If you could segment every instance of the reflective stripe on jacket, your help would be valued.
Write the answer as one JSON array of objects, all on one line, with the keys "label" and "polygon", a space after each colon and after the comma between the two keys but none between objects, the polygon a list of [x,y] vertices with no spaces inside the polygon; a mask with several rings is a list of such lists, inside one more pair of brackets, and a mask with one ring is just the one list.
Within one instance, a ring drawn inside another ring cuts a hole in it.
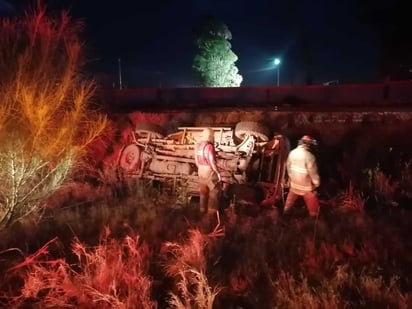
[{"label": "reflective stripe on jacket", "polygon": [[215,152],[214,145],[209,142],[205,141],[204,141],[197,143],[195,147],[195,154],[197,158],[197,164],[200,166],[210,166],[209,157],[210,155],[215,156]]},{"label": "reflective stripe on jacket", "polygon": [[308,192],[312,191],[318,187],[320,183],[320,178],[318,174],[318,170],[315,157],[312,153],[307,150],[304,145],[299,145],[298,147],[292,150],[289,154],[287,161],[287,169],[290,181],[290,190],[297,194],[302,195]]}]

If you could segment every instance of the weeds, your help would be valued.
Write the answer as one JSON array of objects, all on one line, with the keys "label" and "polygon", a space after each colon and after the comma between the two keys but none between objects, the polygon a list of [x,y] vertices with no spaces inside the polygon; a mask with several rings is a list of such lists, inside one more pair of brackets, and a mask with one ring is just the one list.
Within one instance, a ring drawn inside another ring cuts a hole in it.
[{"label": "weeds", "polygon": [[303,275],[297,279],[287,273],[283,272],[274,280],[273,285],[276,297],[274,308],[352,308],[360,306],[367,307],[384,308],[408,308],[411,304],[411,294],[407,293],[401,292],[397,277],[391,277],[387,283],[381,276],[376,277],[362,273],[356,275],[346,264],[337,268],[335,274],[330,278],[326,278],[318,282],[315,286],[309,283],[310,278]]},{"label": "weeds", "polygon": [[72,245],[72,251],[77,261],[73,264],[64,259],[49,259],[49,247],[55,240],[49,243],[34,254],[26,258],[24,262],[10,269],[19,272],[24,279],[21,296],[17,299],[20,304],[28,303],[37,308],[133,308],[157,308],[156,302],[151,299],[151,278],[147,276],[149,252],[148,247],[140,242],[138,237],[125,237],[121,242],[109,238],[110,231],[106,230],[99,245],[93,248],[88,248],[76,239]]},{"label": "weeds", "polygon": [[[371,220],[366,210],[360,212],[361,207],[351,207],[349,211],[331,212],[327,220],[321,215],[316,222],[310,218],[279,218],[263,212],[253,217],[228,212],[210,234],[199,232],[204,222],[191,221],[184,209],[172,209],[161,206],[168,201],[149,195],[140,183],[125,183],[121,194],[113,194],[104,187],[99,195],[94,187],[83,187],[68,197],[72,200],[87,200],[88,206],[79,206],[71,215],[55,210],[47,220],[56,220],[56,225],[50,225],[47,235],[55,235],[64,226],[70,224],[72,232],[66,240],[52,240],[2,275],[3,304],[8,308],[19,305],[37,308],[136,308],[136,304],[142,308],[234,308],[238,307],[249,308],[334,308],[375,307],[406,308],[412,306],[409,264],[411,259],[407,253],[412,247],[409,237],[409,224],[406,217],[387,217],[383,220]],[[40,231],[30,237],[39,244],[48,241]],[[356,201],[357,192],[350,188],[344,197]],[[90,191],[95,191],[97,200],[88,200]],[[90,240],[89,236],[102,234],[100,240]],[[10,250],[1,251],[2,256],[12,254]],[[110,230],[103,229],[105,223],[110,223]],[[317,227],[317,238],[312,237]]]},{"label": "weeds", "polygon": [[223,231],[218,225],[210,235],[202,235],[199,230],[189,230],[189,235],[187,241],[181,244],[168,242],[164,244],[162,251],[168,256],[164,263],[164,268],[167,276],[172,277],[176,279],[176,292],[170,292],[170,296],[167,303],[173,308],[180,309],[190,308],[205,309],[212,309],[215,298],[219,293],[220,288],[216,287],[214,288],[210,287],[206,274],[207,257],[205,253],[207,244],[214,238],[223,236]]},{"label": "weeds", "polygon": [[356,190],[353,187],[353,185],[350,181],[349,186],[349,188],[338,195],[336,198],[338,206],[337,210],[340,212],[364,212],[365,204],[365,200],[360,192]]},{"label": "weeds", "polygon": [[[144,244],[137,236],[122,236],[117,239],[106,229],[98,243],[90,247],[76,238],[71,244],[71,255],[58,258],[55,247],[59,243],[54,239],[11,269],[3,282],[3,289],[7,287],[7,277],[13,274],[23,282],[19,297],[13,299],[9,293],[8,307],[19,304],[39,308],[136,308],[136,303],[142,308],[155,308],[158,302],[166,303],[168,308],[205,308],[264,307],[270,304],[274,308],[350,308],[362,306],[404,308],[411,305],[409,273],[403,268],[408,262],[408,256],[401,256],[406,244],[399,241],[391,245],[386,240],[401,237],[401,232],[407,225],[388,230],[373,222],[369,222],[367,232],[359,230],[350,213],[344,213],[335,218],[337,223],[321,228],[316,240],[311,239],[315,222],[298,220],[283,224],[262,217],[248,218],[238,214],[235,220],[228,218],[220,223],[226,225],[224,230],[220,224],[211,234],[203,234],[196,228],[190,228],[186,239],[182,241],[180,236],[184,229],[179,231],[176,224],[165,224],[166,218],[157,217],[158,224],[170,231],[161,237],[158,230],[146,231]],[[169,284],[162,286],[164,299],[153,298],[152,286],[169,280]],[[164,266],[154,273],[148,264]],[[134,235],[132,226],[128,226],[128,235]],[[167,241],[168,237],[175,237],[177,241]],[[219,287],[213,282],[220,282]]]}]

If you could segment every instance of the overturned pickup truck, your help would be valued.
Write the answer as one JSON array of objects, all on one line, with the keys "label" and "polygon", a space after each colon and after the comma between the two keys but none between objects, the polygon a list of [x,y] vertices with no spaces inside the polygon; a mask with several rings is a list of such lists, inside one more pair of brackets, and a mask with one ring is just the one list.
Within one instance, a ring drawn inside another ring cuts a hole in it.
[{"label": "overturned pickup truck", "polygon": [[[282,135],[276,135],[270,140],[268,130],[257,122],[238,122],[234,129],[230,127],[211,127],[215,135],[215,145],[218,169],[222,177],[223,191],[228,198],[246,203],[273,205],[281,198],[285,175],[285,163],[289,150],[289,141]],[[197,168],[195,164],[194,151],[196,142],[200,140],[205,127],[179,127],[177,132],[165,136],[161,127],[155,124],[139,122],[135,125],[135,129],[130,138],[130,143],[121,149],[118,160],[118,166],[124,175],[141,178],[150,181],[155,181],[172,193],[180,195],[180,200],[188,200],[191,196],[199,196]]]}]

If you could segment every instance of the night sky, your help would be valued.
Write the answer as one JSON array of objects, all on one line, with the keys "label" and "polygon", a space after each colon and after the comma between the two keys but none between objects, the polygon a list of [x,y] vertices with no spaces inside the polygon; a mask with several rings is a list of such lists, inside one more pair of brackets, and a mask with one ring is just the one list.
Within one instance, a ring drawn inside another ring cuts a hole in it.
[{"label": "night sky", "polygon": [[[192,86],[194,78],[191,66],[196,50],[194,43],[193,28],[197,21],[204,15],[213,15],[228,25],[233,37],[232,42],[232,50],[239,56],[237,66],[244,80],[242,85],[274,85],[276,81],[276,72],[271,63],[275,56],[281,57],[280,85],[295,85],[305,83],[305,63],[311,63],[314,84],[338,79],[342,83],[372,82],[378,79],[377,69],[379,54],[379,44],[377,34],[371,26],[364,23],[361,17],[361,9],[357,0],[286,0],[282,1],[266,0],[243,1],[239,0],[153,0],[149,1],[125,0],[121,1],[67,0],[59,0],[59,5],[68,9],[73,17],[83,19],[85,23],[85,38],[88,43],[91,62],[89,68],[96,72],[105,73],[110,81],[117,82],[118,57],[121,58],[124,84],[129,87],[144,86]],[[20,10],[10,1],[0,0],[0,10],[3,15],[15,14]]]}]

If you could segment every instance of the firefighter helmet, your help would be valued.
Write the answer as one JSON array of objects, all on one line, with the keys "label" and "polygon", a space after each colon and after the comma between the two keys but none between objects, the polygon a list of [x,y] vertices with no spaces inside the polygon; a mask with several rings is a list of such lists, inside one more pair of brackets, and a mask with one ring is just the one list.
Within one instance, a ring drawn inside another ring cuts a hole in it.
[{"label": "firefighter helmet", "polygon": [[301,145],[313,146],[317,146],[317,142],[316,139],[315,139],[308,135],[304,135],[299,141],[298,144]]}]

